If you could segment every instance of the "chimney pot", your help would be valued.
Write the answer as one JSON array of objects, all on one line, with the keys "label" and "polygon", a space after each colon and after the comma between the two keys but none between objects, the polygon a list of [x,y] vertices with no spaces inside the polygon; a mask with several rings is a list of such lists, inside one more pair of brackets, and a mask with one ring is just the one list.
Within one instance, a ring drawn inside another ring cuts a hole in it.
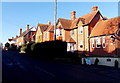
[{"label": "chimney pot", "polygon": [[48,21],[48,25],[51,25],[51,23],[52,22]]},{"label": "chimney pot", "polygon": [[92,11],[97,11],[98,10],[98,6],[93,6],[92,9]]},{"label": "chimney pot", "polygon": [[71,14],[71,20],[75,20],[76,18],[76,11],[72,11]]},{"label": "chimney pot", "polygon": [[27,25],[27,30],[29,30],[29,25]]},{"label": "chimney pot", "polygon": [[18,35],[16,35],[16,38],[18,38]]},{"label": "chimney pot", "polygon": [[20,28],[20,36],[22,33],[22,28]]}]

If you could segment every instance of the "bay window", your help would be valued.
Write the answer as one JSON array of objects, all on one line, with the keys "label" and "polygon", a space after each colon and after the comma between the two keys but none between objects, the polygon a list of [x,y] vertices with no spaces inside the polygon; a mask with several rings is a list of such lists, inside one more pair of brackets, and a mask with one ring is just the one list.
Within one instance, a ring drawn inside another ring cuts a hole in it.
[{"label": "bay window", "polygon": [[95,48],[94,43],[94,38],[92,38],[92,48]]}]

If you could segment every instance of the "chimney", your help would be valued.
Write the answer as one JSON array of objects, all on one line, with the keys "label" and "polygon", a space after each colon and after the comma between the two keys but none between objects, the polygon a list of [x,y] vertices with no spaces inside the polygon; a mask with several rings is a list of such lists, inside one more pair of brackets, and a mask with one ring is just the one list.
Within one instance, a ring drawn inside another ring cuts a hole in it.
[{"label": "chimney", "polygon": [[51,23],[52,22],[48,21],[48,25],[51,25]]},{"label": "chimney", "polygon": [[11,38],[14,39],[14,37]]},{"label": "chimney", "polygon": [[16,38],[18,38],[18,35],[16,35]]},{"label": "chimney", "polygon": [[29,29],[29,25],[27,25],[27,32]]},{"label": "chimney", "polygon": [[76,18],[76,11],[73,11],[69,14],[71,14],[71,20],[75,20]]},{"label": "chimney", "polygon": [[22,28],[20,28],[20,36],[22,33]]},{"label": "chimney", "polygon": [[93,6],[92,8],[92,12],[95,11],[96,11],[98,10],[98,6]]}]

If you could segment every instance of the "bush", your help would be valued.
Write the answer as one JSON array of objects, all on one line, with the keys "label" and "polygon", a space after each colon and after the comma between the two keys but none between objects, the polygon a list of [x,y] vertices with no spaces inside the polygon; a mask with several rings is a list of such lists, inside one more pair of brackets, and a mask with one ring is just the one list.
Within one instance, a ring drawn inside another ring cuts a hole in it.
[{"label": "bush", "polygon": [[22,47],[20,48],[20,52],[23,53],[25,53],[27,48],[27,45],[26,44],[22,45]]},{"label": "bush", "polygon": [[33,42],[29,43],[26,45],[26,50],[25,50],[28,55],[31,55],[32,51],[31,49],[31,45],[35,43]]},{"label": "bush", "polygon": [[17,51],[17,46],[15,44],[11,44],[8,48],[8,50]]},{"label": "bush", "polygon": [[35,47],[35,45],[38,43],[33,43],[31,46],[31,51],[33,51]]}]

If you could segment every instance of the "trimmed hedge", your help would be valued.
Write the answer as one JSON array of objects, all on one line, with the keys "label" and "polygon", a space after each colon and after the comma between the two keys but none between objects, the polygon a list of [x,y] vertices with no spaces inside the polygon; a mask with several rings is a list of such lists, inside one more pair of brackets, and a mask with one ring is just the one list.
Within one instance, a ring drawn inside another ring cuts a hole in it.
[{"label": "trimmed hedge", "polygon": [[39,43],[32,43],[27,45],[26,53],[32,56],[35,56],[41,58],[52,59],[56,57],[62,57],[66,55],[67,45],[67,43],[66,42],[62,42],[62,41],[57,40],[55,41],[51,41]]}]

